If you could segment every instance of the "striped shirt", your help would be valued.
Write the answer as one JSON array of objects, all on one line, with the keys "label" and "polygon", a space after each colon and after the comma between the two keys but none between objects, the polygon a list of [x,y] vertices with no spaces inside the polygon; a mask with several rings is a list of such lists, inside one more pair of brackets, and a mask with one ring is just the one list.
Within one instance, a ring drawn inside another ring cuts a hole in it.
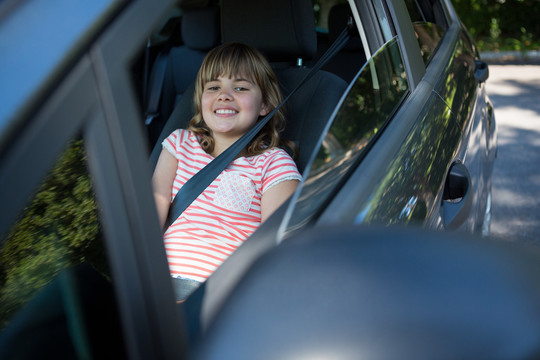
[{"label": "striped shirt", "polygon": [[[179,276],[199,281],[205,281],[222,262],[257,229],[261,222],[261,195],[273,186],[285,180],[302,180],[293,159],[282,149],[272,148],[257,156],[237,158],[229,165],[165,232],[164,239],[171,276]],[[196,173],[214,158],[204,151],[200,145],[195,134],[186,130],[176,130],[163,142],[163,146],[179,161],[171,195],[171,201],[182,186]]]}]

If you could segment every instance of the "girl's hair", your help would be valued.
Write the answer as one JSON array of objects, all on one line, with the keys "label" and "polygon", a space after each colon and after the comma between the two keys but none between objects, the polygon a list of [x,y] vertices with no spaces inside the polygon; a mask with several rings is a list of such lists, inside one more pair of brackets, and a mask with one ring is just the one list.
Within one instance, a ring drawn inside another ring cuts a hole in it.
[{"label": "girl's hair", "polygon": [[[194,93],[195,114],[189,124],[188,129],[199,135],[199,141],[202,147],[208,154],[214,150],[214,141],[211,130],[206,125],[203,118],[201,100],[206,83],[216,79],[220,76],[234,77],[239,76],[246,77],[257,84],[261,90],[263,103],[271,111],[281,103],[282,99],[276,76],[265,58],[257,49],[241,43],[234,42],[224,44],[213,49],[206,56],[197,75]],[[285,127],[285,117],[283,112],[280,108],[259,133],[246,147],[241,154],[245,156],[254,156],[262,153],[267,149],[283,145],[294,150],[288,142],[280,141],[280,135]]]}]

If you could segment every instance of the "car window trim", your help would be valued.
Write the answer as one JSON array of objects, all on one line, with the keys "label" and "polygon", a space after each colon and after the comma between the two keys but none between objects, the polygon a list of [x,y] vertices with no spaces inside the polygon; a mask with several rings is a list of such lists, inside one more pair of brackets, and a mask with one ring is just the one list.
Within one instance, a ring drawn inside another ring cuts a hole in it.
[{"label": "car window trim", "polygon": [[406,6],[403,0],[386,0],[392,21],[396,30],[408,79],[411,92],[415,89],[422,80],[426,70],[424,62],[422,58],[420,48],[416,37],[414,31],[413,25]]}]

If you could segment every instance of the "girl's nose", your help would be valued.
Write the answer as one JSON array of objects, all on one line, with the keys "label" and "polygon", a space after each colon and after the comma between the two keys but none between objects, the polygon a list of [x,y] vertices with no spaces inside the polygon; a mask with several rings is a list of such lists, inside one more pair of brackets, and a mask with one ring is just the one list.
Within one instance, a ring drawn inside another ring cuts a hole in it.
[{"label": "girl's nose", "polygon": [[219,92],[218,100],[223,101],[228,101],[232,100],[232,89],[222,88],[220,94]]}]

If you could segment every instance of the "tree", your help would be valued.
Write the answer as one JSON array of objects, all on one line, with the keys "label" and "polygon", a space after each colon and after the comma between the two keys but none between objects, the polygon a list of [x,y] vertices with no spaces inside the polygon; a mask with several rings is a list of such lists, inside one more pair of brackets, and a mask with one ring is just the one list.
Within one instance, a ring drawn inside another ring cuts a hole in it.
[{"label": "tree", "polygon": [[0,248],[0,328],[4,327],[18,309],[34,296],[36,292],[48,283],[66,268],[84,263],[89,263],[101,272],[107,273],[96,204],[92,186],[86,166],[86,160],[82,139],[72,143],[40,187],[32,202],[25,210],[23,215],[10,232]]}]

